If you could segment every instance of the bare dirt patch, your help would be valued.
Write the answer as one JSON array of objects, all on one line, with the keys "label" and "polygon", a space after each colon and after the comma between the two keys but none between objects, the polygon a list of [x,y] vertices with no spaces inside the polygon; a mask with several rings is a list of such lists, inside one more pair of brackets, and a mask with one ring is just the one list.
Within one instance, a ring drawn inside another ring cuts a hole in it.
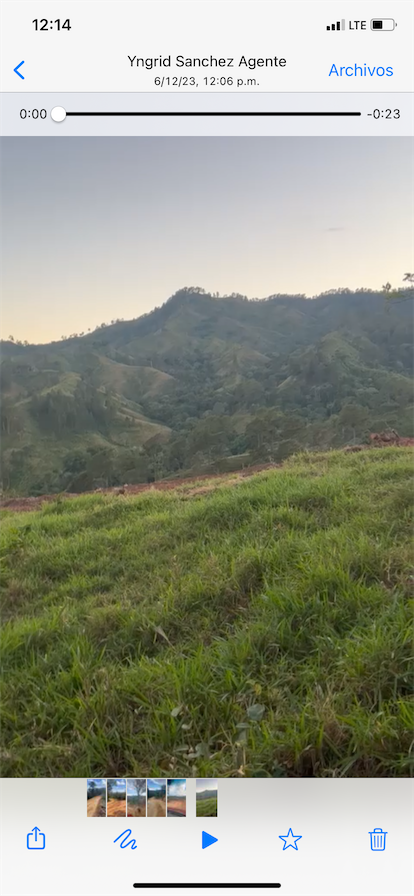
[{"label": "bare dirt patch", "polygon": [[87,801],[87,817],[100,817],[105,816],[105,804],[103,799],[100,795],[92,798]]},{"label": "bare dirt patch", "polygon": [[119,800],[109,799],[107,806],[107,817],[126,817],[126,813],[127,805],[126,800]]},{"label": "bare dirt patch", "polygon": [[[0,499],[0,510],[10,510],[14,512],[20,512],[38,510],[46,503],[80,497],[84,495],[99,494],[117,496],[121,500],[148,491],[167,491],[181,489],[183,498],[197,497],[206,495],[222,485],[230,486],[239,484],[242,480],[250,477],[257,473],[284,467],[283,463],[266,463],[247,467],[232,475],[227,473],[211,474],[203,474],[193,477],[161,480],[153,483],[145,483],[133,485],[127,484],[121,487],[101,488],[80,493],[67,493],[11,498]],[[393,432],[375,433],[370,435],[368,444],[352,445],[346,446],[342,449],[345,453],[389,447],[414,447],[414,438],[400,437],[397,433]],[[197,483],[193,490],[184,488],[192,483]],[[199,482],[209,480],[209,485],[200,486]]]},{"label": "bare dirt patch", "polygon": [[148,800],[147,807],[147,817],[166,817],[166,801],[161,799],[152,798]]},{"label": "bare dirt patch", "polygon": [[80,493],[65,493],[28,497],[7,498],[0,501],[0,508],[18,512],[37,510],[44,504],[58,500],[66,500],[92,494],[100,494],[114,496],[118,496],[120,500],[126,497],[135,495],[148,491],[168,491],[178,489],[193,482],[198,484],[203,481],[210,480],[214,481],[211,485],[194,489],[193,494],[207,493],[220,485],[234,484],[242,479],[247,478],[263,470],[279,468],[283,464],[270,463],[252,466],[240,471],[236,477],[225,474],[204,474],[187,478],[161,480],[157,482],[132,485],[127,484],[123,487],[101,488]]}]

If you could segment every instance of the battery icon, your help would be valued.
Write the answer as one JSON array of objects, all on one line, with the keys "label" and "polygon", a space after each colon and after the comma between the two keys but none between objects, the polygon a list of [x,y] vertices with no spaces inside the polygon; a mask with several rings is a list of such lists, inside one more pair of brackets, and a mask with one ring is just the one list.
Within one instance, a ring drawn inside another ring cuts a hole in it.
[{"label": "battery icon", "polygon": [[396,23],[394,19],[390,18],[381,18],[376,19],[372,19],[370,23],[371,30],[376,31],[391,31],[395,29]]}]

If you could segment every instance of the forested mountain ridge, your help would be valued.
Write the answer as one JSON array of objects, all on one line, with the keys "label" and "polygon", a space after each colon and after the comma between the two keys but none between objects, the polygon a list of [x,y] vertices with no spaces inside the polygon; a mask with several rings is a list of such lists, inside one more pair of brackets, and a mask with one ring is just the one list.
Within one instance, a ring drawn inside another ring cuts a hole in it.
[{"label": "forested mountain ridge", "polygon": [[403,435],[412,435],[412,301],[388,301],[382,292],[341,290],[310,299],[280,295],[257,301],[235,295],[218,298],[194,287],[178,291],[162,307],[131,321],[120,320],[84,335],[75,335],[47,345],[25,345],[2,341],[1,409],[3,488],[21,493],[37,494],[49,491],[82,491],[98,485],[145,481],[172,474],[234,468],[250,462],[282,459],[300,448],[335,447],[363,437],[369,431],[393,427]]}]

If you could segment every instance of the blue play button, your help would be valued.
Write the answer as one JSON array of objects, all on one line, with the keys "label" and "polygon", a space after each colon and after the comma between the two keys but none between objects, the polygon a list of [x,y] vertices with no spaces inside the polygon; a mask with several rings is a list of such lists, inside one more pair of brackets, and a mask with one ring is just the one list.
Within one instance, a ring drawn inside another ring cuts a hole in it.
[{"label": "blue play button", "polygon": [[204,831],[202,831],[202,849],[204,849],[208,847],[217,841],[218,838],[216,838],[213,836]]}]

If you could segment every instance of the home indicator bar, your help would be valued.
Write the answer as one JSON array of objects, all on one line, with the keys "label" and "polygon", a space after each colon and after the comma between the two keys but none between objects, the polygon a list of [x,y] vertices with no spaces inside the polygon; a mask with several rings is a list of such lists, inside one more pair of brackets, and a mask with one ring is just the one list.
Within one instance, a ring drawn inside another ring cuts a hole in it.
[{"label": "home indicator bar", "polygon": [[189,889],[193,888],[202,889],[272,889],[281,888],[281,883],[265,883],[261,882],[255,883],[173,883],[140,883],[133,883],[133,888],[146,889],[176,889],[180,888]]}]

